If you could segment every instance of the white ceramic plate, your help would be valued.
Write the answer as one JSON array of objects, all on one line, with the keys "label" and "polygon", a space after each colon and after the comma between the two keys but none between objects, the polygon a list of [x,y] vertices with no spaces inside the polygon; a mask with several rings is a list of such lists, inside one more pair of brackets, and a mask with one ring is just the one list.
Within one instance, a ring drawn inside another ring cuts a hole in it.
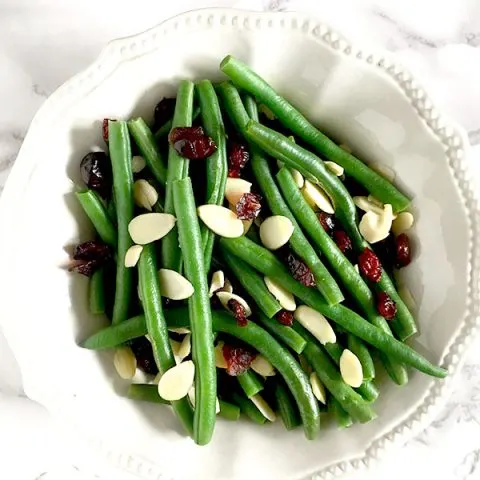
[{"label": "white ceramic plate", "polygon": [[[282,479],[322,477],[367,465],[386,448],[403,442],[427,425],[443,403],[467,344],[478,324],[478,215],[466,159],[468,147],[464,134],[439,114],[412,76],[385,56],[367,53],[314,19],[298,14],[261,14],[227,10],[202,10],[182,15],[140,35],[112,42],[90,68],[61,87],[36,115],[1,199],[1,320],[20,365],[27,394],[47,407],[71,432],[89,442],[115,464],[144,478],[207,479]],[[101,144],[100,118],[151,114],[153,107],[160,97],[173,93],[180,77],[221,79],[217,64],[229,52],[245,60],[335,138],[351,146],[361,158],[383,163],[396,170],[398,184],[414,197],[413,208],[417,222],[414,232],[415,260],[403,273],[417,303],[421,334],[412,343],[432,361],[441,363],[452,372],[446,381],[436,381],[415,372],[404,389],[385,381],[376,408],[380,417],[372,423],[343,431],[324,429],[318,441],[306,442],[301,430],[288,434],[279,423],[263,428],[241,422],[231,425],[220,420],[213,443],[201,449],[179,434],[176,421],[165,408],[128,401],[120,395],[126,388],[113,372],[111,353],[97,354],[77,348],[76,342],[99,327],[99,320],[87,313],[87,279],[67,273],[61,267],[67,260],[64,246],[89,238],[91,229],[72,195],[73,182],[79,182],[79,160],[94,144]]]}]

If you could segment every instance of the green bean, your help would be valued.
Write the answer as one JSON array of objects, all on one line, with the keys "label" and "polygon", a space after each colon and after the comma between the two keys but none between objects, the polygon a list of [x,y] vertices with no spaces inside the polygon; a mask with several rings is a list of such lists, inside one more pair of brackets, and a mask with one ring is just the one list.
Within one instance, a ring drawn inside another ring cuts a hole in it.
[{"label": "green bean", "polygon": [[[168,135],[172,127],[173,122],[173,118],[166,121],[155,133],[155,138],[158,142],[163,139],[166,135]],[[200,108],[196,107],[193,112],[193,113],[192,117],[193,121],[200,115]]]},{"label": "green bean", "polygon": [[214,350],[212,335],[212,320],[208,290],[207,276],[205,271],[200,229],[196,211],[194,195],[190,178],[183,179],[173,183],[174,205],[176,214],[180,246],[183,253],[185,275],[194,287],[194,293],[188,300],[190,324],[193,348],[192,352],[196,370],[195,381],[195,387],[197,394],[194,416],[194,440],[201,445],[208,443],[212,437],[215,425],[216,395],[216,372]]},{"label": "green bean", "polygon": [[253,402],[236,392],[232,392],[232,397],[234,401],[239,407],[241,412],[249,418],[254,422],[258,424],[262,425],[266,423],[266,419],[264,416]]},{"label": "green bean", "polygon": [[[187,175],[188,165],[189,160],[178,154],[174,147],[170,144],[168,152],[168,162],[167,177],[165,189],[165,195],[164,212],[175,215],[174,201],[173,196],[173,185],[176,180],[180,180]],[[192,81],[182,80],[179,85],[176,101],[172,127],[190,127],[192,124],[192,119],[194,92],[194,85]],[[178,234],[177,228],[175,226],[162,240],[161,248],[162,254],[162,267],[168,269],[180,272],[182,264],[182,253],[179,247]]]},{"label": "green bean", "polygon": [[107,213],[110,220],[114,226],[115,228],[116,226],[117,218],[115,200],[114,196],[114,192],[112,192],[112,195],[108,203],[107,209]]},{"label": "green bean", "polygon": [[128,128],[141,154],[144,158],[147,165],[155,178],[161,185],[165,185],[167,177],[167,169],[157,144],[155,137],[148,126],[141,117],[128,121]]},{"label": "green bean", "polygon": [[104,278],[104,272],[103,267],[94,272],[89,282],[89,304],[90,312],[95,315],[101,314],[105,314],[105,301]]},{"label": "green bean", "polygon": [[345,330],[353,334],[402,363],[412,366],[422,372],[435,377],[444,378],[448,373],[445,369],[435,366],[418,353],[406,345],[372,325],[356,313],[341,305],[329,306],[315,290],[304,286],[292,278],[286,268],[276,258],[273,253],[244,237],[232,239],[221,238],[220,245],[255,268],[263,274],[273,278],[282,286],[312,308],[318,311],[336,323]]},{"label": "green bean", "polygon": [[223,400],[219,400],[219,402],[220,410],[218,415],[228,420],[235,421],[239,419],[240,417],[240,408],[232,403]]},{"label": "green bean", "polygon": [[222,256],[225,261],[237,280],[239,281],[245,290],[253,299],[261,311],[269,318],[271,318],[277,314],[283,308],[268,290],[262,277],[249,265],[227,252],[223,250]]},{"label": "green bean", "polygon": [[347,341],[348,349],[357,356],[362,366],[363,376],[364,380],[368,381],[375,378],[375,369],[372,357],[366,345],[359,339],[355,335],[347,334]]},{"label": "green bean", "polygon": [[286,429],[291,430],[301,425],[301,421],[298,409],[291,394],[283,381],[279,380],[275,386],[275,396],[279,413]]},{"label": "green bean", "polygon": [[133,280],[133,270],[125,267],[124,262],[125,255],[132,242],[128,230],[128,225],[132,219],[134,211],[133,190],[133,176],[131,167],[132,157],[127,124],[123,121],[109,121],[109,149],[113,173],[113,185],[117,216],[117,266],[115,296],[112,318],[112,323],[115,324],[126,320],[128,316]]},{"label": "green bean", "polygon": [[[154,244],[146,244],[143,249],[138,264],[139,282],[147,329],[149,335],[152,343],[153,354],[158,368],[162,374],[176,365],[169,340],[168,332],[163,311],[156,258]],[[179,400],[172,402],[172,406],[177,416],[183,425],[186,431],[191,435],[193,432],[193,412],[187,398],[183,398]]]},{"label": "green bean", "polygon": [[101,239],[107,244],[115,247],[117,243],[117,233],[115,228],[109,217],[107,210],[97,193],[91,190],[87,190],[82,192],[76,192],[76,196],[85,212],[94,226]]},{"label": "green bean", "polygon": [[381,352],[378,352],[379,357],[386,371],[389,376],[397,385],[402,386],[409,382],[408,372],[405,366],[393,360],[388,356]]},{"label": "green bean", "polygon": [[[204,80],[199,82],[196,86],[200,108],[202,121],[205,133],[213,139],[217,147],[216,151],[212,155],[206,159],[206,204],[223,205],[228,166],[225,129],[218,99],[212,84],[209,80]],[[206,225],[202,225],[202,243],[204,251],[205,270],[209,272],[214,243],[215,235]]]},{"label": "green bean", "polygon": [[353,421],[349,413],[346,412],[342,407],[339,401],[335,397],[331,397],[328,404],[328,410],[334,417],[339,428],[346,428],[350,427],[353,423]]},{"label": "green bean", "polygon": [[311,145],[316,151],[330,160],[342,166],[347,174],[351,176],[364,186],[377,198],[384,203],[390,203],[395,211],[400,211],[406,209],[410,203],[409,199],[384,178],[375,172],[364,163],[348,152],[344,150],[316,128],[294,107],[282,97],[264,80],[250,69],[245,64],[229,55],[221,63],[221,70],[231,78],[235,84],[253,95],[268,107],[284,125],[300,138]]},{"label": "green bean", "polygon": [[264,389],[263,383],[255,372],[251,370],[247,370],[242,374],[236,377],[239,383],[247,398],[250,398],[257,394]]}]

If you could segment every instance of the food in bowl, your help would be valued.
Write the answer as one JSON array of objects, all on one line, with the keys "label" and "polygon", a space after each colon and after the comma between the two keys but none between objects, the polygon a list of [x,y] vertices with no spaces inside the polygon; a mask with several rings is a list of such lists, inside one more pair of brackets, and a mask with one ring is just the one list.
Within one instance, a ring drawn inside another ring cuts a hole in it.
[{"label": "food in bowl", "polygon": [[107,314],[112,324],[83,341],[82,347],[92,349],[115,348],[114,364],[121,378],[132,379],[138,367],[151,376],[150,384],[131,384],[128,395],[133,399],[170,404],[187,433],[200,445],[210,442],[217,414],[234,421],[242,413],[258,424],[274,421],[279,414],[287,430],[303,426],[306,437],[313,440],[319,431],[321,412],[331,412],[340,427],[372,421],[376,416],[372,404],[380,393],[374,382],[379,363],[397,385],[408,383],[408,366],[442,379],[448,373],[403,343],[418,331],[408,306],[408,290],[391,279],[397,269],[407,267],[413,258],[408,233],[415,219],[408,211],[410,201],[393,183],[354,156],[346,146],[338,145],[313,126],[299,111],[238,59],[227,56],[219,67],[231,80],[214,86],[209,80],[180,82],[175,99],[164,99],[155,107],[153,131],[142,118],[104,121],[103,132],[109,152],[90,152],[79,165],[87,190],[76,193],[98,236],[75,247],[71,269],[90,277],[90,308],[93,314]]}]

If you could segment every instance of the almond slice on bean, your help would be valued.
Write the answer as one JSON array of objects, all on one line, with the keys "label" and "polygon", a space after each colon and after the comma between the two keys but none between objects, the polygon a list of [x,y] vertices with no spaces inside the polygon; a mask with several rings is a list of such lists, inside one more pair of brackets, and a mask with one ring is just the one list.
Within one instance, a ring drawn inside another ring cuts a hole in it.
[{"label": "almond slice on bean", "polygon": [[181,343],[178,349],[177,354],[180,360],[181,361],[182,361],[191,354],[191,334],[186,334]]},{"label": "almond slice on bean", "polygon": [[126,268],[130,268],[135,267],[140,257],[143,247],[142,245],[132,245],[127,251],[125,255],[125,257],[124,264]]},{"label": "almond slice on bean", "polygon": [[309,180],[305,180],[305,184],[302,190],[302,192],[308,203],[316,205],[319,209],[329,214],[334,214],[334,209],[332,204],[329,198],[325,192],[319,187],[315,185],[311,182]]},{"label": "almond slice on bean", "polygon": [[219,290],[224,287],[225,281],[224,271],[218,270],[213,273],[209,290],[209,297],[211,298],[216,291]]},{"label": "almond slice on bean", "polygon": [[276,299],[285,310],[292,311],[296,310],[296,304],[294,296],[290,292],[285,289],[274,280],[266,276],[265,275],[264,281],[269,291]]},{"label": "almond slice on bean", "polygon": [[225,278],[225,282],[223,287],[222,287],[221,291],[229,293],[233,293],[233,287],[231,283],[228,278]]},{"label": "almond slice on bean", "polygon": [[198,215],[208,228],[218,235],[227,238],[236,238],[242,236],[244,231],[244,227],[242,221],[238,219],[236,214],[227,208],[218,205],[210,204],[204,205],[197,208]]},{"label": "almond slice on bean", "polygon": [[314,396],[323,404],[326,405],[326,394],[325,389],[323,384],[318,377],[318,375],[314,372],[313,371],[310,375],[310,382]]},{"label": "almond slice on bean", "polygon": [[335,176],[340,177],[344,174],[344,168],[338,164],[334,162],[330,161],[325,161],[324,163],[328,170],[335,175]]},{"label": "almond slice on bean", "polygon": [[136,358],[131,348],[127,347],[122,347],[117,349],[116,350],[114,356],[114,366],[117,372],[121,378],[126,380],[134,377],[136,371],[137,363]]},{"label": "almond slice on bean", "polygon": [[143,179],[138,179],[140,180],[135,181],[133,190],[134,198],[136,205],[147,210],[151,211],[153,206],[157,202],[158,198],[158,194],[156,190],[148,181]]},{"label": "almond slice on bean", "polygon": [[190,333],[190,329],[183,327],[170,327],[169,326],[168,331],[176,333],[181,335]]},{"label": "almond slice on bean", "polygon": [[193,285],[184,277],[176,271],[168,269],[161,269],[158,271],[161,295],[172,300],[181,300],[186,299],[193,295],[194,291]]},{"label": "almond slice on bean", "polygon": [[[192,407],[195,407],[195,398],[196,400],[195,388],[193,385],[188,392],[188,397]],[[220,411],[220,406],[219,401],[217,396],[216,399],[216,413],[217,415]]]},{"label": "almond slice on bean", "polygon": [[305,183],[305,180],[302,174],[297,170],[293,168],[290,171],[292,176],[295,183],[299,189],[303,188]]},{"label": "almond slice on bean", "polygon": [[255,372],[264,377],[275,376],[276,372],[272,364],[262,355],[258,354],[252,362],[250,366]]},{"label": "almond slice on bean", "polygon": [[228,177],[226,181],[225,190],[225,197],[230,205],[236,206],[241,197],[246,193],[250,193],[252,184],[249,182],[241,178],[236,178]]},{"label": "almond slice on bean", "polygon": [[252,312],[249,306],[245,300],[239,296],[235,294],[228,292],[224,291],[220,291],[216,293],[216,294],[223,306],[229,311],[231,310],[228,307],[228,303],[231,299],[238,301],[242,305],[245,310],[246,317],[251,316]]},{"label": "almond slice on bean", "polygon": [[228,365],[223,354],[223,350],[224,342],[219,342],[215,347],[214,352],[215,350],[215,363],[217,368],[227,369]]},{"label": "almond slice on bean", "polygon": [[394,220],[392,224],[392,230],[395,235],[399,235],[407,231],[412,227],[414,223],[414,219],[413,215],[409,212],[400,212]]},{"label": "almond slice on bean", "polygon": [[381,215],[383,212],[383,204],[378,205],[377,203],[372,201],[365,196],[353,196],[353,200],[356,206],[363,211],[366,212],[372,211],[378,215]]},{"label": "almond slice on bean", "polygon": [[142,214],[132,219],[128,226],[129,233],[133,241],[137,244],[144,245],[160,239],[170,232],[175,225],[176,219],[173,215],[162,213],[145,213],[147,214]]},{"label": "almond slice on bean", "polygon": [[145,168],[146,164],[145,159],[141,156],[137,155],[132,157],[132,172],[134,173],[138,173],[142,171]]},{"label": "almond slice on bean", "polygon": [[262,222],[260,226],[259,232],[262,243],[265,247],[271,250],[275,250],[286,244],[289,240],[294,231],[294,227],[290,219],[284,216],[275,215],[269,217]]},{"label": "almond slice on bean", "polygon": [[276,419],[276,415],[269,405],[268,404],[259,393],[255,395],[250,398],[250,399],[255,405],[265,418],[273,423]]},{"label": "almond slice on bean", "polygon": [[367,212],[363,215],[359,225],[359,230],[363,237],[370,243],[376,243],[384,239],[389,235],[392,225],[393,217],[392,206],[389,204],[385,204],[382,213],[379,215],[371,211]]},{"label": "almond slice on bean", "polygon": [[305,305],[301,305],[294,311],[294,318],[313,335],[317,338],[322,345],[329,343],[336,343],[336,335],[328,320],[319,312]]},{"label": "almond slice on bean", "polygon": [[177,365],[181,363],[182,359],[180,359],[180,357],[178,353],[180,349],[181,344],[182,343],[172,339],[169,339],[170,347],[171,345],[172,352],[174,356],[175,362]]},{"label": "almond slice on bean", "polygon": [[193,384],[195,372],[195,367],[193,361],[189,360],[167,370],[162,376],[158,384],[158,391],[160,396],[164,399],[170,401],[178,400],[186,396]]},{"label": "almond slice on bean", "polygon": [[345,349],[342,353],[339,364],[341,375],[346,384],[350,385],[351,387],[356,388],[362,384],[363,380],[363,373],[362,366],[358,358],[354,353],[347,349]]}]

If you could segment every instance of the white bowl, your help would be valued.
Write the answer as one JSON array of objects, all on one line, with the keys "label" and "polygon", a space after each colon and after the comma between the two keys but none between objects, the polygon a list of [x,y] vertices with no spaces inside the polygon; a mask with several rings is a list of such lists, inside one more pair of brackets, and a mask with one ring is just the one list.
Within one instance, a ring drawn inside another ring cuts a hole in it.
[{"label": "white bowl", "polygon": [[[325,477],[367,465],[385,449],[402,443],[426,426],[444,402],[464,352],[478,324],[478,213],[466,160],[468,144],[463,133],[435,110],[426,94],[409,73],[382,54],[371,54],[352,44],[320,22],[299,14],[261,14],[229,10],[204,10],[186,13],[137,36],[112,42],[91,67],[65,84],[47,101],[35,117],[4,192],[1,204],[1,320],[20,365],[27,395],[41,403],[77,437],[83,438],[117,465],[144,478],[206,479],[283,478]],[[87,279],[67,273],[62,267],[68,259],[64,246],[89,238],[92,230],[72,195],[74,182],[79,182],[79,160],[94,144],[101,144],[101,118],[140,115],[151,117],[153,107],[161,96],[172,94],[180,77],[221,79],[218,63],[228,52],[240,57],[266,78],[332,136],[349,145],[362,158],[394,168],[399,186],[414,197],[413,208],[417,222],[414,230],[415,262],[402,273],[419,307],[417,316],[421,333],[412,343],[431,360],[447,367],[451,374],[444,382],[413,372],[409,384],[400,389],[388,381],[381,385],[381,397],[375,406],[380,418],[366,425],[356,425],[347,432],[326,427],[317,441],[306,441],[301,431],[287,433],[279,423],[262,428],[245,422],[229,423],[220,420],[212,444],[201,449],[179,434],[176,421],[166,408],[129,401],[120,395],[127,387],[113,373],[111,353],[93,353],[77,347],[76,342],[99,328],[99,320],[87,313]]]}]

